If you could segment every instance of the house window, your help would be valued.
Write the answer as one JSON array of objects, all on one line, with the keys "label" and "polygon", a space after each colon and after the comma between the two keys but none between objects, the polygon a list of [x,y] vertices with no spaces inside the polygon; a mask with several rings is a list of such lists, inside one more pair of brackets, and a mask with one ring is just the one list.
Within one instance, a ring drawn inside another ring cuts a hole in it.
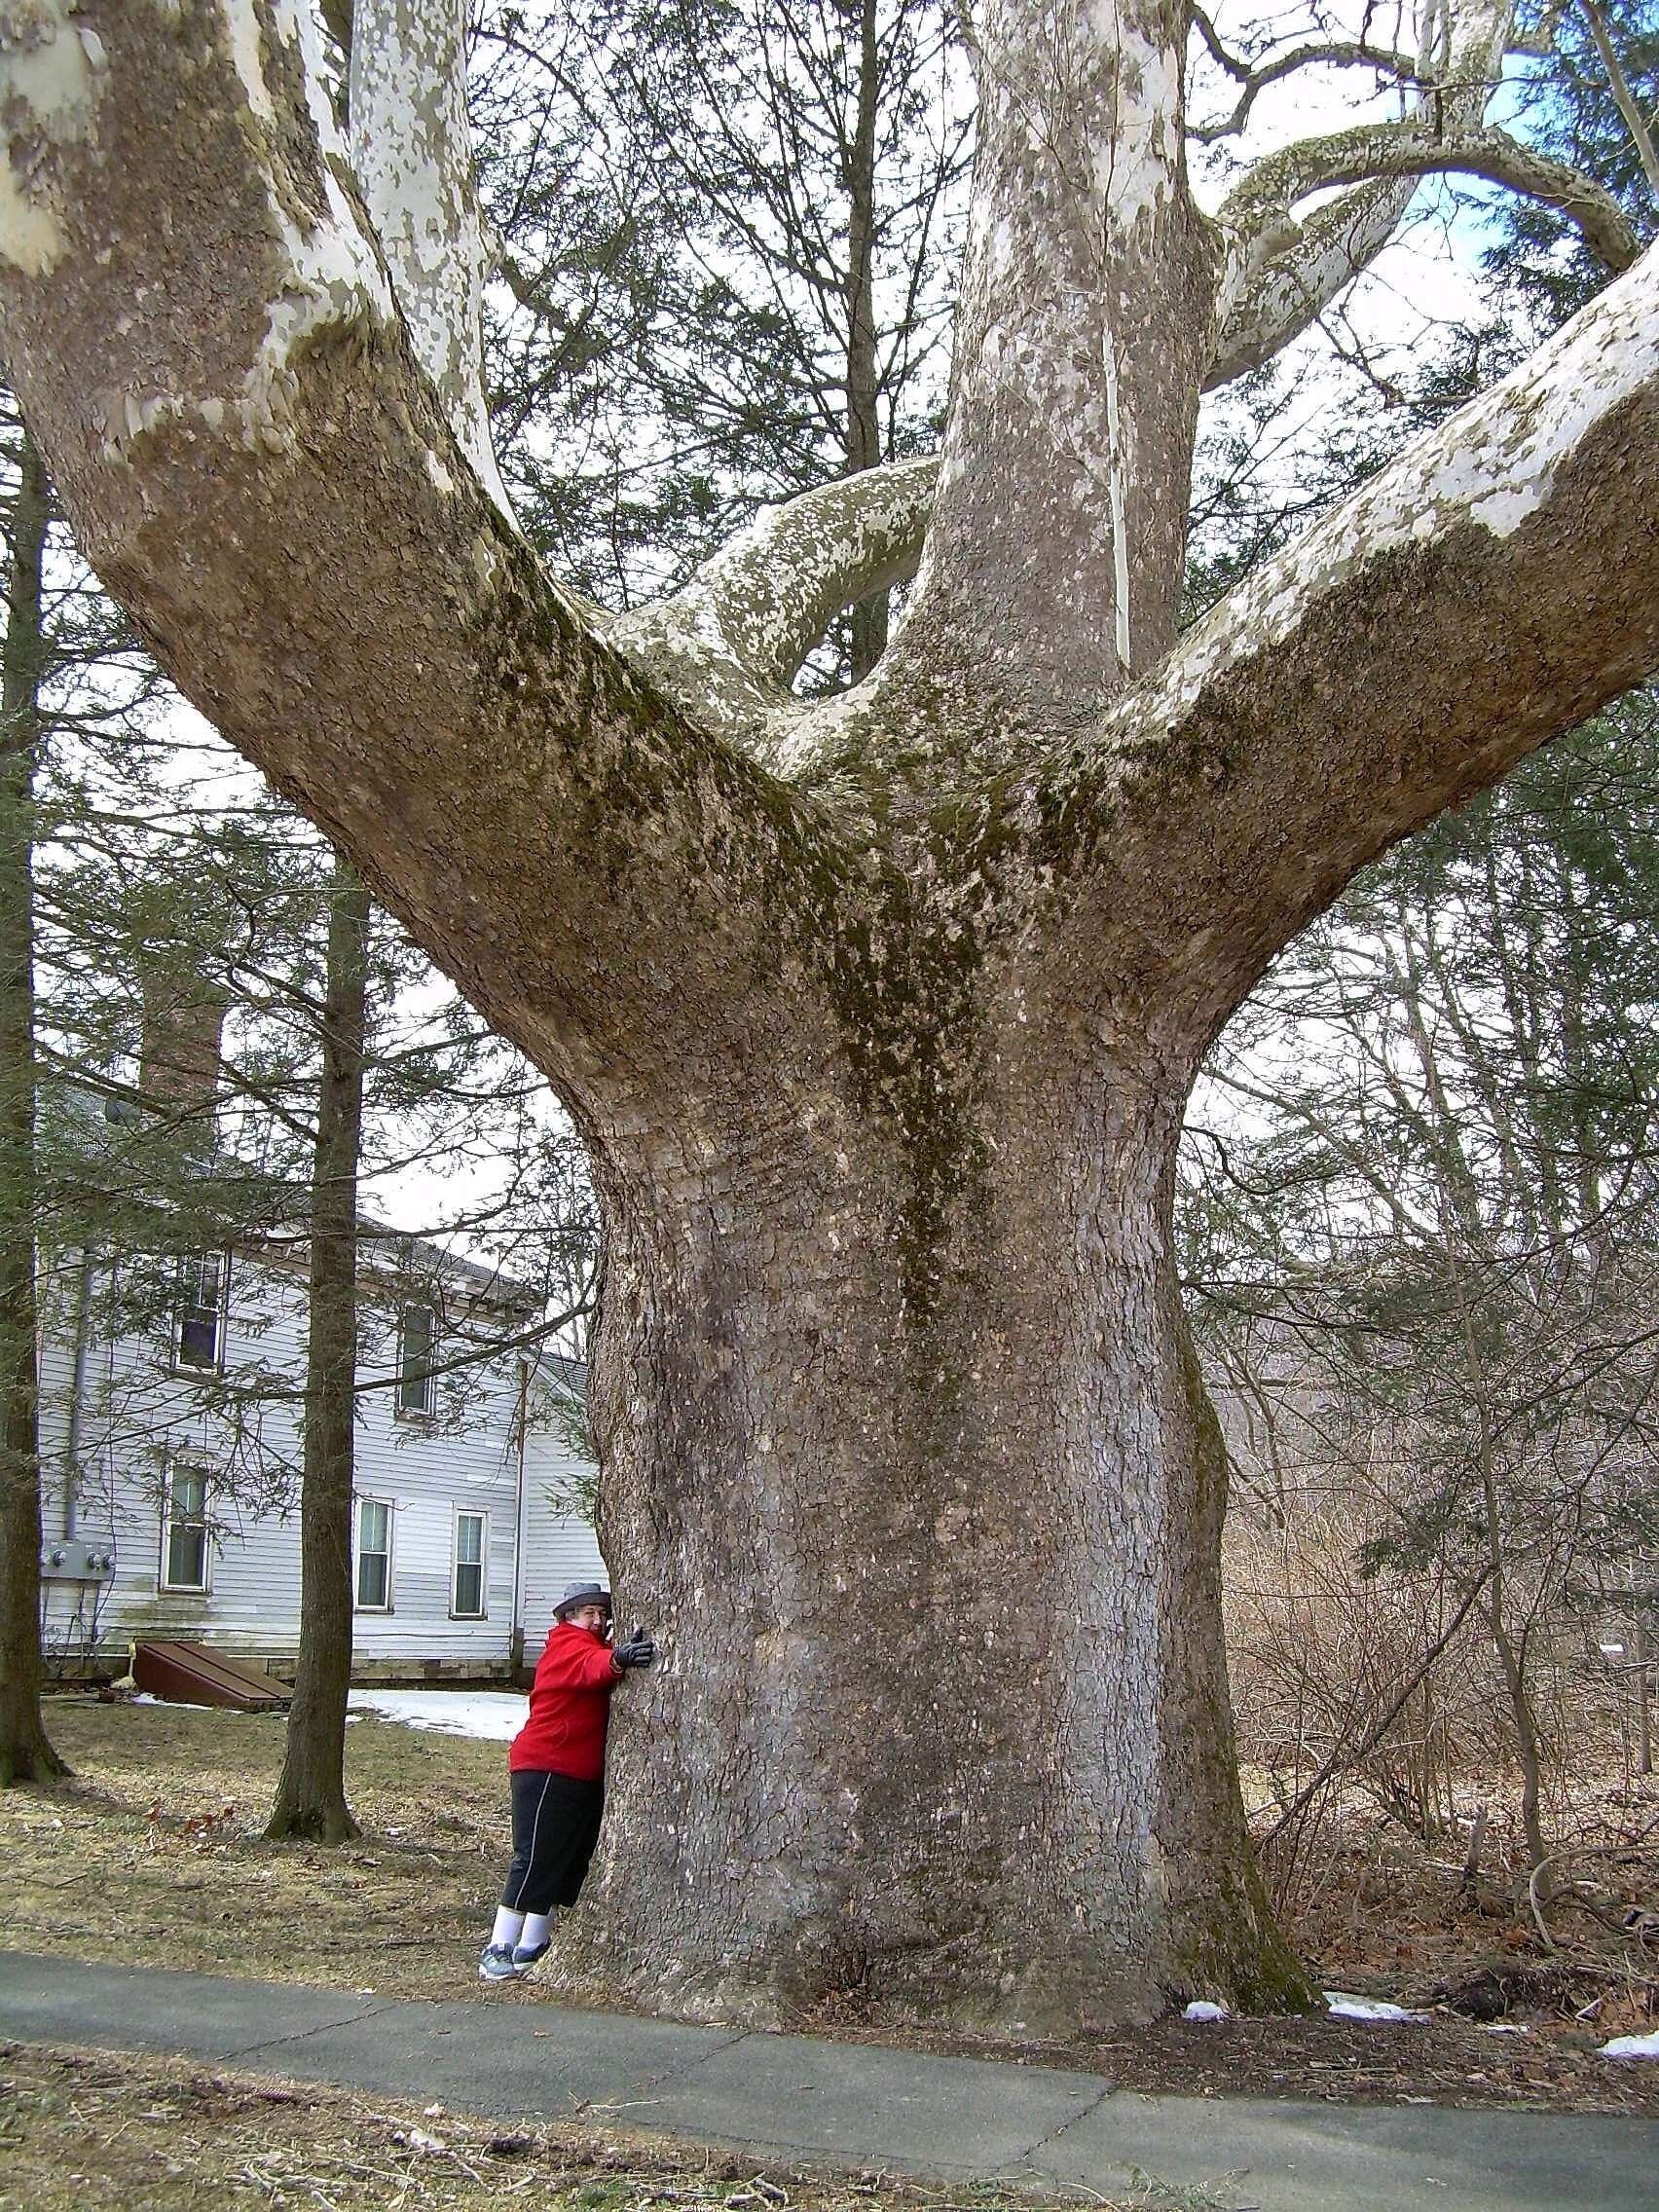
[{"label": "house window", "polygon": [[182,1257],[177,1264],[174,1309],[174,1366],[212,1371],[222,1366],[229,1272],[227,1255],[203,1251]]},{"label": "house window", "polygon": [[208,1543],[206,1518],[207,1474],[200,1468],[176,1465],[167,1471],[164,1501],[160,1584],[163,1591],[205,1594],[208,1584]]},{"label": "house window", "polygon": [[355,1593],[356,1608],[367,1611],[387,1611],[390,1610],[391,1508],[387,1501],[361,1497],[357,1510],[357,1544]]},{"label": "house window", "polygon": [[405,1416],[429,1417],[433,1411],[434,1390],[432,1369],[435,1333],[435,1314],[429,1307],[416,1307],[404,1309],[399,1328],[397,1411]]},{"label": "house window", "polygon": [[485,1582],[487,1548],[487,1516],[481,1512],[458,1511],[455,1522],[453,1615],[458,1618],[482,1618],[485,1614]]}]

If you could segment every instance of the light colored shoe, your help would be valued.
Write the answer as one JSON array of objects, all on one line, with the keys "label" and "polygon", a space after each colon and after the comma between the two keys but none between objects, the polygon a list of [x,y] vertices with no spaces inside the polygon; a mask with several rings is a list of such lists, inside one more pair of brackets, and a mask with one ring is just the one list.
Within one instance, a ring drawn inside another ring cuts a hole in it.
[{"label": "light colored shoe", "polygon": [[550,1941],[543,1941],[535,1946],[516,1946],[510,1956],[515,1969],[522,1972],[533,1966],[544,1956],[550,1948]]},{"label": "light colored shoe", "polygon": [[505,1945],[485,1945],[479,1957],[478,1972],[480,1978],[491,1981],[502,1981],[517,1978],[523,1970],[513,1951]]}]

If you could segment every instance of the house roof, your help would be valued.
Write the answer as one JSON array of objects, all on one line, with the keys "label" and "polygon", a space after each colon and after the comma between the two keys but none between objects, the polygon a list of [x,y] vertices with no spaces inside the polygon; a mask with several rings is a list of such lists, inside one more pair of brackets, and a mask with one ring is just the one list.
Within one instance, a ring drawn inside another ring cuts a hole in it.
[{"label": "house roof", "polygon": [[[435,1239],[413,1234],[358,1209],[359,1268],[394,1285],[398,1276],[421,1278],[463,1292],[472,1301],[529,1316],[544,1303],[534,1288],[495,1268],[459,1255]],[[122,1131],[144,1125],[151,1110],[122,1091],[102,1092],[75,1083],[55,1087],[53,1094],[70,1119],[75,1152],[85,1154],[84,1167],[96,1179],[99,1157]],[[272,1181],[271,1198],[293,1212],[284,1219],[275,1202],[265,1221],[232,1234],[231,1241],[255,1249],[275,1266],[295,1265],[306,1240],[310,1191],[301,1183]],[[203,1183],[222,1167],[225,1175],[249,1173],[248,1164],[228,1149],[216,1145],[199,1154]],[[164,1193],[154,1202],[165,1211],[168,1203]]]}]

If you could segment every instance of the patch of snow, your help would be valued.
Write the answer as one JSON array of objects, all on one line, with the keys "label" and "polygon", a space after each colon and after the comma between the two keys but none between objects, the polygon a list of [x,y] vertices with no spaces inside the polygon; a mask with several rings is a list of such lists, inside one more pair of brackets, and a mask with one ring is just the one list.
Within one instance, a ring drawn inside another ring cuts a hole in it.
[{"label": "patch of snow", "polygon": [[1187,2020],[1201,2021],[1221,2021],[1232,2017],[1231,2011],[1226,2006],[1209,2001],[1192,2001],[1185,2009],[1182,2017]]},{"label": "patch of snow", "polygon": [[1482,2025],[1481,2032],[1496,2035],[1525,2035],[1530,2032],[1529,2028],[1519,2023],[1498,2022]]},{"label": "patch of snow", "polygon": [[481,1741],[508,1742],[524,1724],[527,1707],[524,1695],[515,1692],[377,1689],[353,1689],[348,1696],[350,1710],[424,1730],[447,1733]]},{"label": "patch of snow", "polygon": [[1427,2013],[1407,2009],[1388,2001],[1372,1999],[1345,1992],[1328,1990],[1324,1993],[1331,2016],[1360,2020],[1417,2023],[1429,2019]]},{"label": "patch of snow", "polygon": [[1599,2054],[1608,2058],[1621,2059],[1645,2058],[1659,2059],[1659,2030],[1644,2035],[1616,2037],[1601,2046]]}]

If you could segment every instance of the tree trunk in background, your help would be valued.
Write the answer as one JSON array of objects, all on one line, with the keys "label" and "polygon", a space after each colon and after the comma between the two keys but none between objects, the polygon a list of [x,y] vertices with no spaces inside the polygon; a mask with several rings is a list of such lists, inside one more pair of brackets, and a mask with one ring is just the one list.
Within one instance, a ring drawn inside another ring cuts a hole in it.
[{"label": "tree trunk in background", "polygon": [[347,1804],[344,1778],[345,1729],[352,1645],[351,1535],[356,1320],[357,1188],[362,1104],[369,894],[344,860],[337,865],[330,900],[326,1003],[311,1214],[308,1361],[301,1526],[302,1572],[300,1645],[284,1764],[266,1835],[341,1843],[359,1833]]},{"label": "tree trunk in background", "polygon": [[[855,133],[847,171],[848,216],[846,472],[850,475],[877,466],[883,459],[879,415],[873,275],[876,172],[875,140],[879,91],[876,0],[859,0],[859,75]],[[870,595],[852,608],[851,676],[856,683],[869,674],[880,660],[888,640],[889,594],[884,590]]]},{"label": "tree trunk in background", "polygon": [[40,1578],[41,1526],[36,1349],[34,1146],[35,1138],[32,819],[42,661],[42,561],[49,517],[48,478],[38,450],[26,428],[22,435],[19,486],[14,510],[6,634],[0,664],[0,1389],[4,1394],[3,1437],[0,1441],[0,1785],[39,1780],[67,1772],[45,1734],[41,1716]]}]

